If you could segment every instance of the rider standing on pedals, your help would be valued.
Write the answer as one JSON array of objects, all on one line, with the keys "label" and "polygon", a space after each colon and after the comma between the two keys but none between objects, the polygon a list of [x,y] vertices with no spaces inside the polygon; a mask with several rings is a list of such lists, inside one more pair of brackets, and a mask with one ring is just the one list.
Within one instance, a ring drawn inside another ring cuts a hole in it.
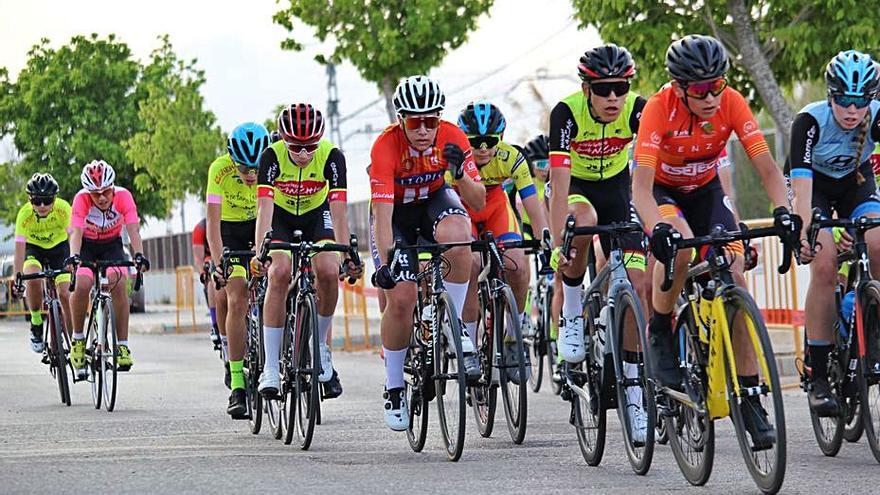
[{"label": "rider standing on pedals", "polygon": [[[397,122],[384,130],[372,147],[370,170],[372,218],[380,265],[375,275],[376,285],[386,291],[387,304],[380,323],[386,372],[385,422],[394,431],[405,431],[410,424],[404,389],[403,365],[412,333],[412,316],[417,300],[416,274],[420,265],[414,252],[402,253],[395,262],[396,270],[392,272],[392,261],[387,257],[397,238],[409,246],[417,242],[416,229],[424,240],[441,243],[468,242],[471,238],[471,224],[460,197],[443,179],[447,168],[456,180],[461,197],[478,210],[485,204],[485,194],[467,137],[455,124],[441,120],[440,115],[445,105],[445,97],[437,83],[426,76],[411,76],[400,82],[395,91],[393,103],[398,116]],[[444,256],[449,262],[450,270],[443,281],[460,320],[468,288],[472,262],[469,247],[456,247],[445,252]],[[464,330],[460,341],[464,352],[464,366],[469,382],[480,379],[480,366],[471,340]]]},{"label": "rider standing on pedals", "polygon": [[[870,159],[876,143],[880,141],[880,103],[874,100],[880,88],[880,68],[869,55],[853,50],[839,52],[826,66],[827,99],[808,104],[796,116],[792,124],[790,157],[792,187],[794,194],[794,211],[806,219],[811,217],[811,207],[819,207],[824,218],[831,218],[835,212],[838,218],[880,217],[880,205]],[[828,355],[832,348],[834,323],[836,318],[835,305],[827,303],[832,300],[837,279],[837,249],[833,249],[835,242],[827,228],[819,232],[817,246],[823,246],[814,253],[808,252],[808,247],[802,248],[802,261],[810,262],[810,282],[805,305],[806,318],[807,354],[811,370],[811,382],[808,394],[809,406],[819,416],[836,416],[839,411],[837,401],[829,385],[827,373]],[[871,230],[865,235],[874,272],[880,268],[880,230]],[[845,250],[852,246],[852,238],[845,232],[838,248]]]},{"label": "rider standing on pedals", "polygon": [[[732,131],[737,133],[770,198],[777,207],[773,213],[775,226],[789,225],[792,220],[786,207],[788,200],[782,175],[771,155],[762,133],[746,101],[740,93],[728,86],[725,78],[729,65],[727,53],[719,41],[709,36],[688,35],[670,45],[666,55],[666,67],[673,80],[648,100],[643,112],[635,156],[637,164],[633,177],[633,195],[636,208],[647,230],[651,232],[651,250],[657,260],[653,275],[652,299],[653,313],[649,325],[649,351],[652,355],[654,379],[662,386],[680,389],[683,380],[672,327],[672,312],[685,281],[692,250],[681,250],[672,261],[673,242],[678,234],[686,238],[709,234],[713,227],[720,224],[729,231],[738,230],[730,200],[724,193],[717,172],[717,163]],[[776,439],[758,396],[753,396],[741,402],[744,421],[756,447],[769,448]],[[746,333],[733,328],[733,340],[740,386],[758,386],[758,373],[753,347]],[[724,247],[730,255],[733,278],[737,285],[744,286],[743,243],[737,242]],[[664,274],[664,264],[675,262],[673,285],[667,292],[661,290]]]}]

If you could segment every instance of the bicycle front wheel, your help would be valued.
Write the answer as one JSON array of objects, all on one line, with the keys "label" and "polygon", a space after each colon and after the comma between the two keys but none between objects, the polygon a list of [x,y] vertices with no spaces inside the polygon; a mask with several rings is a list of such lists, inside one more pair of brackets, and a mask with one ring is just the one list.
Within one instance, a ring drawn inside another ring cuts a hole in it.
[{"label": "bicycle front wheel", "polygon": [[863,353],[859,360],[858,373],[860,404],[863,428],[870,448],[876,460],[880,463],[880,283],[872,280],[867,283],[861,292],[862,327],[860,338],[861,349]]},{"label": "bicycle front wheel", "polygon": [[48,326],[50,333],[50,339],[51,343],[50,350],[52,355],[49,361],[58,384],[61,401],[65,405],[70,406],[71,402],[68,377],[67,372],[68,367],[67,358],[66,336],[64,330],[60,303],[57,299],[50,302],[49,309],[49,319]]},{"label": "bicycle front wheel", "polygon": [[319,345],[317,334],[317,313],[315,300],[313,295],[307,293],[297,300],[296,327],[294,347],[296,349],[294,381],[296,393],[295,422],[289,427],[294,429],[301,449],[308,450],[312,441],[315,426],[319,413],[320,387],[318,381],[320,366],[320,358]]},{"label": "bicycle front wheel", "polygon": [[[427,432],[429,395],[434,385],[429,378],[430,374],[425,369],[425,353],[413,333],[404,362],[405,397],[409,406],[409,427],[406,432],[409,445],[414,452],[421,452],[425,444]],[[413,328],[422,331],[422,323],[416,308],[413,320]]]},{"label": "bicycle front wheel", "polygon": [[433,346],[434,376],[438,413],[438,420],[444,445],[448,459],[452,461],[458,461],[462,453],[465,435],[466,401],[465,395],[466,381],[461,340],[461,326],[454,307],[448,294],[443,291],[437,299],[435,310],[436,333]]},{"label": "bicycle front wheel", "polygon": [[[821,452],[826,456],[832,457],[836,456],[842,445],[846,426],[844,418],[840,415],[820,417],[810,408],[810,416],[813,432]],[[828,358],[827,378],[838,401],[842,406],[846,404],[845,397],[840,388],[843,383],[844,375],[840,360]]]},{"label": "bicycle front wheel", "polygon": [[245,368],[246,391],[247,397],[247,406],[249,417],[249,427],[252,434],[259,434],[262,424],[263,400],[258,391],[257,381],[262,371],[263,366],[262,321],[262,314],[258,304],[253,303],[249,305],[247,317],[247,347],[246,352],[247,362]]},{"label": "bicycle front wheel", "polygon": [[497,401],[498,380],[493,377],[499,370],[492,365],[497,347],[494,342],[494,323],[496,312],[494,305],[489,301],[488,307],[481,302],[481,308],[476,330],[482,371],[484,379],[481,384],[470,387],[470,399],[479,433],[484,438],[490,437],[493,432]]},{"label": "bicycle front wheel", "polygon": [[[601,381],[602,369],[593,359],[595,341],[591,339],[586,351],[586,358],[579,364],[562,363],[563,373],[570,376],[574,387],[566,386],[572,405],[570,422],[575,428],[579,446],[583,457],[587,464],[594,467],[599,465],[603,457],[606,439],[607,421],[607,410],[601,393],[602,387]],[[594,323],[599,310],[590,303],[584,318],[586,334],[592,336],[596,335],[596,329]]]},{"label": "bicycle front wheel", "polygon": [[[728,354],[724,352],[727,374],[727,394],[731,419],[735,428],[739,445],[748,469],[759,489],[765,493],[777,493],[782,486],[786,467],[786,435],[783,402],[774,353],[763,319],[752,298],[744,288],[734,287],[723,294],[728,327],[734,342],[732,346],[736,355],[735,363],[730,363]],[[749,423],[754,431],[762,421],[772,430],[762,437],[749,431]],[[737,376],[731,373],[735,368]],[[737,341],[741,343],[737,349]]]},{"label": "bicycle front wheel", "polygon": [[526,370],[532,368],[526,364],[526,358],[520,325],[520,321],[514,296],[510,287],[504,287],[499,297],[495,301],[495,339],[500,358],[501,367],[500,380],[500,388],[505,410],[505,415],[509,433],[513,442],[520,445],[523,441],[526,433],[528,396]]},{"label": "bicycle front wheel", "polygon": [[[543,299],[540,295],[540,289],[532,291],[531,299],[533,304],[537,309],[537,319],[530,322],[534,327],[534,333],[523,338],[524,345],[530,359],[531,371],[529,378],[529,386],[533,392],[538,393],[541,387],[543,379],[544,361],[544,352],[542,345],[550,329],[544,327],[544,307]],[[531,313],[527,316],[531,319]]]},{"label": "bicycle front wheel", "polygon": [[103,320],[105,325],[104,340],[101,351],[102,358],[100,362],[103,386],[103,393],[104,397],[103,401],[106,411],[111,412],[115,409],[117,390],[117,360],[118,356],[117,341],[117,329],[116,318],[111,302],[108,300],[100,306],[105,315]]}]

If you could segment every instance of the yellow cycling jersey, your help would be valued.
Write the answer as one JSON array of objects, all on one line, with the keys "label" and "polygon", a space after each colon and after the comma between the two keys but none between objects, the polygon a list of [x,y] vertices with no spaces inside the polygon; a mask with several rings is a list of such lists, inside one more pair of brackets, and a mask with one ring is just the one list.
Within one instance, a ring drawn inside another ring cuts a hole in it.
[{"label": "yellow cycling jersey", "polygon": [[249,186],[242,180],[235,164],[228,153],[219,157],[211,164],[208,174],[208,181],[206,191],[206,199],[208,204],[221,204],[221,221],[238,222],[248,221],[256,218],[256,184]]},{"label": "yellow cycling jersey", "polygon": [[62,242],[67,240],[71,214],[71,206],[67,201],[56,197],[51,212],[45,217],[39,217],[30,203],[23,205],[17,215],[15,226],[15,241],[34,245],[41,248],[50,249]]},{"label": "yellow cycling jersey", "polygon": [[[483,166],[477,165],[481,181],[486,187],[487,195],[493,193],[496,189],[500,191],[504,181],[510,179],[518,191],[521,198],[526,198],[536,193],[536,188],[529,171],[528,164],[522,154],[513,146],[500,141],[496,147],[495,157]],[[448,170],[445,175],[447,184],[454,185],[454,180]]]},{"label": "yellow cycling jersey", "polygon": [[278,141],[265,150],[261,156],[258,176],[257,197],[272,197],[275,205],[294,215],[301,215],[320,207],[327,201],[346,201],[346,173],[344,155],[329,141],[322,138],[310,162],[303,167],[296,165],[290,158],[286,145],[283,141]]},{"label": "yellow cycling jersey", "polygon": [[[536,193],[540,208],[545,208],[544,203],[545,197],[544,192],[545,186],[545,182],[541,180],[537,176],[533,178],[536,189]],[[522,223],[525,225],[531,225],[531,220],[525,208],[522,208],[520,212],[521,213]]]}]

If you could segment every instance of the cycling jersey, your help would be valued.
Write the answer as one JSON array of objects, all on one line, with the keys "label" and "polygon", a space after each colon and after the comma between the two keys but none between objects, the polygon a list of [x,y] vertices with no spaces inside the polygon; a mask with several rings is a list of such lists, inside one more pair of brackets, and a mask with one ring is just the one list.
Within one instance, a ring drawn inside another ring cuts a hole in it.
[{"label": "cycling jersey", "polygon": [[731,132],[736,132],[750,159],[770,152],[761,130],[746,101],[740,93],[729,87],[722,93],[719,107],[715,115],[709,120],[702,120],[692,113],[675,93],[672,85],[667,85],[648,100],[641,117],[639,138],[636,143],[635,158],[638,165],[655,169],[655,182],[684,192],[688,192],[707,184],[715,177],[718,159],[725,147]]},{"label": "cycling jersey", "polygon": [[838,179],[854,172],[857,167],[870,160],[876,143],[880,140],[880,102],[874,101],[870,102],[871,124],[866,135],[861,157],[856,157],[862,126],[849,130],[844,130],[837,122],[827,101],[823,100],[806,105],[795,118],[792,124],[791,149],[791,178],[812,178],[814,171],[831,178]]},{"label": "cycling jersey", "polygon": [[67,201],[56,197],[51,211],[44,217],[38,217],[31,203],[27,203],[21,207],[16,218],[15,229],[15,242],[26,243],[45,249],[49,249],[68,239],[68,228],[70,224],[71,206]]},{"label": "cycling jersey", "polygon": [[285,143],[280,141],[273,144],[261,154],[258,176],[257,197],[272,197],[275,205],[294,215],[301,215],[321,207],[327,201],[346,201],[346,166],[344,156],[340,150],[327,140],[321,140],[310,162],[302,168],[291,160]]},{"label": "cycling jersey", "polygon": [[196,245],[203,246],[205,254],[204,253],[205,260],[209,260],[211,257],[209,246],[207,240],[206,223],[206,219],[203,218],[194,228],[192,232],[192,245]]},{"label": "cycling jersey", "polygon": [[433,146],[424,151],[418,151],[411,147],[402,128],[397,124],[387,127],[373,145],[371,152],[371,164],[369,168],[372,201],[389,203],[402,204],[428,201],[431,195],[445,185],[444,174],[448,166],[442,152],[447,143],[457,144],[465,153],[464,172],[477,182],[481,180],[474,161],[471,148],[466,136],[457,126],[446,121],[441,121]]},{"label": "cycling jersey", "polygon": [[621,112],[615,121],[608,123],[598,122],[590,113],[588,97],[581,90],[560,101],[551,112],[549,141],[550,149],[549,159],[551,168],[563,167],[570,168],[572,176],[583,180],[598,181],[617,175],[627,167],[628,161],[627,147],[638,131],[640,115],[645,104],[645,99],[633,92],[628,93]]},{"label": "cycling jersey", "polygon": [[[482,166],[477,165],[479,177],[486,189],[486,203],[491,199],[505,195],[505,184],[510,183],[519,193],[522,199],[536,194],[536,188],[528,169],[528,165],[523,155],[511,145],[500,141],[496,148],[496,154],[489,162]],[[454,186],[455,182],[450,172],[446,171],[445,176],[446,183]]]},{"label": "cycling jersey", "polygon": [[209,168],[206,192],[206,204],[221,204],[221,220],[235,222],[247,221],[256,218],[256,187],[247,185],[240,177],[236,165],[228,153],[217,158]]},{"label": "cycling jersey", "polygon": [[83,239],[100,243],[110,241],[121,236],[121,232],[124,225],[139,224],[139,219],[136,205],[131,194],[127,189],[116,186],[114,190],[113,200],[109,208],[102,210],[95,205],[88,191],[84,189],[78,192],[74,198],[72,206],[71,227],[83,229]]}]

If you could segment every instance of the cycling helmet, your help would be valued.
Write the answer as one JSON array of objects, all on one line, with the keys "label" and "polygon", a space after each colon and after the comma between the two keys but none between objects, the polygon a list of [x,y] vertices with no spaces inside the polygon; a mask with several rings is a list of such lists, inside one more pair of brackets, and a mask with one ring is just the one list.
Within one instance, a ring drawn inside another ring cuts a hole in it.
[{"label": "cycling helmet", "polygon": [[296,103],[288,106],[281,111],[278,117],[278,128],[280,136],[285,142],[310,143],[319,141],[323,135],[325,124],[322,113],[310,104],[304,103]]},{"label": "cycling helmet", "polygon": [[498,135],[503,133],[506,127],[506,122],[504,116],[498,108],[487,100],[479,100],[471,103],[460,113],[458,120],[458,125],[465,134],[470,135]]},{"label": "cycling helmet", "polygon": [[271,132],[270,137],[270,141],[273,143],[277,142],[281,140],[281,136],[279,132],[276,130]]},{"label": "cycling helmet", "polygon": [[252,122],[246,122],[236,127],[229,135],[227,141],[227,151],[234,162],[252,168],[258,167],[260,153],[270,144],[269,139],[269,133],[263,125]]},{"label": "cycling helmet", "polygon": [[549,145],[547,135],[541,134],[525,144],[525,155],[528,161],[549,159]]},{"label": "cycling helmet", "polygon": [[666,68],[674,80],[688,82],[714,79],[725,75],[729,68],[729,62],[727,52],[719,41],[711,36],[697,35],[688,35],[672,43],[669,47],[666,54]]},{"label": "cycling helmet", "polygon": [[34,173],[27,183],[26,189],[29,196],[47,197],[56,196],[59,190],[59,186],[55,179],[48,173]]},{"label": "cycling helmet", "polygon": [[113,186],[115,181],[115,172],[113,168],[103,160],[94,160],[85,166],[81,174],[81,184],[86,190],[91,192],[103,190]]},{"label": "cycling helmet", "polygon": [[399,83],[395,91],[393,102],[395,110],[398,114],[419,114],[442,111],[445,106],[445,96],[437,83],[428,77],[423,75],[409,76]]},{"label": "cycling helmet", "polygon": [[876,64],[869,55],[855,50],[840,51],[826,66],[825,77],[829,94],[841,94],[854,96],[873,95],[877,93],[880,88],[880,73]]},{"label": "cycling helmet", "polygon": [[613,44],[607,44],[599,46],[587,51],[580,59],[578,70],[579,76],[583,82],[587,82],[598,79],[615,78],[629,78],[635,76],[635,65],[631,55],[627,49]]}]

